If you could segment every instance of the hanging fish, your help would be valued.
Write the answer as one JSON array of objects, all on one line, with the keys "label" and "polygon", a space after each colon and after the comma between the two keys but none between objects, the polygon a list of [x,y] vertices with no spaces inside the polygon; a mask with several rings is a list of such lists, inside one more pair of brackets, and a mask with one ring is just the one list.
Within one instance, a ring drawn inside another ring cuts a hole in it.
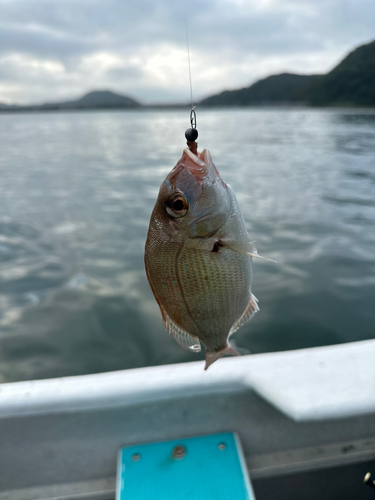
[{"label": "hanging fish", "polygon": [[226,353],[239,354],[228,342],[229,336],[239,328],[259,310],[256,297],[251,293],[252,269],[252,257],[259,257],[255,246],[249,240],[242,214],[232,188],[223,181],[213,162],[208,149],[197,154],[196,143],[188,142],[189,148],[184,150],[181,158],[163,182],[151,217],[145,249],[145,264],[147,276],[153,293],[160,308],[165,328],[183,348],[195,352],[201,351],[200,340],[206,346],[206,369]]}]

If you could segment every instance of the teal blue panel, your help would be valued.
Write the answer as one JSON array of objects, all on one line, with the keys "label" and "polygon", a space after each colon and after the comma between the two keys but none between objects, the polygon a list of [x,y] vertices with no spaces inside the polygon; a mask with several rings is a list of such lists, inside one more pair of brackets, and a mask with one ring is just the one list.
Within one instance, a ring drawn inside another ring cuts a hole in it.
[{"label": "teal blue panel", "polygon": [[238,437],[232,433],[219,434],[150,444],[145,444],[123,448],[119,453],[117,500],[211,500],[255,500],[250,484]]}]

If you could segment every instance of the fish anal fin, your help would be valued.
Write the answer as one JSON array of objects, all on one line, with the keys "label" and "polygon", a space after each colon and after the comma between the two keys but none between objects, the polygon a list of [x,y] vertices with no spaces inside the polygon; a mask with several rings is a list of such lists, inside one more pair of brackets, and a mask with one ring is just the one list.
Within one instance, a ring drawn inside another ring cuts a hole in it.
[{"label": "fish anal fin", "polygon": [[241,356],[241,354],[237,351],[229,344],[226,347],[218,351],[212,352],[210,352],[206,350],[205,355],[205,359],[206,363],[204,368],[206,371],[209,367],[211,365],[225,354],[230,354],[236,356]]},{"label": "fish anal fin", "polygon": [[237,253],[251,257],[259,258],[265,260],[272,262],[276,262],[277,261],[260,256],[255,246],[254,242],[244,241],[232,241],[221,239],[220,241],[222,245]]},{"label": "fish anal fin", "polygon": [[258,300],[253,294],[250,294],[250,298],[247,306],[245,310],[238,320],[234,323],[230,331],[230,335],[240,328],[240,327],[252,318],[255,313],[259,311]]},{"label": "fish anal fin", "polygon": [[162,314],[164,326],[178,344],[186,350],[194,352],[201,352],[201,345],[198,337],[191,335],[181,328],[171,319],[162,306],[160,307]]}]

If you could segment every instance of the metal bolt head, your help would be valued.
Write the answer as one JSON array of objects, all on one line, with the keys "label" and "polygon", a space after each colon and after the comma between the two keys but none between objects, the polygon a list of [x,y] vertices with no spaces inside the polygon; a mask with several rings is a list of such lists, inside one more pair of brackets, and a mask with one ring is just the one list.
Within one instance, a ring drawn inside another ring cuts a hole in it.
[{"label": "metal bolt head", "polygon": [[375,488],[375,481],[374,481],[370,472],[367,472],[364,478],[364,483],[373,488]]},{"label": "metal bolt head", "polygon": [[226,444],[224,443],[219,443],[218,447],[220,451],[221,450],[225,450],[226,448]]},{"label": "metal bolt head", "polygon": [[138,453],[136,453],[131,456],[133,457],[131,457],[134,462],[138,462],[141,458],[141,455]]},{"label": "metal bolt head", "polygon": [[186,453],[186,448],[182,445],[176,445],[173,449],[172,453],[172,457],[175,459],[181,459],[185,457]]}]

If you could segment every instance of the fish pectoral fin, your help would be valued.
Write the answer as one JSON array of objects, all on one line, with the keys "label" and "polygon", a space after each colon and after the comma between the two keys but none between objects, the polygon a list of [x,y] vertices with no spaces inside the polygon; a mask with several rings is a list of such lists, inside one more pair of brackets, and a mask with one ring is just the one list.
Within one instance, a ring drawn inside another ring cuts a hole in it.
[{"label": "fish pectoral fin", "polygon": [[201,352],[201,345],[198,337],[193,336],[188,333],[177,325],[169,316],[163,307],[162,313],[164,325],[167,330],[172,336],[177,343],[186,350],[194,352]]},{"label": "fish pectoral fin", "polygon": [[216,240],[215,240],[211,238],[192,238],[194,239],[190,239],[185,242],[185,248],[189,249],[193,249],[201,251],[211,252]]},{"label": "fish pectoral fin", "polygon": [[235,252],[245,256],[257,258],[271,262],[276,262],[275,260],[263,257],[259,255],[254,243],[255,242],[243,241],[235,241],[227,240],[224,238],[196,238],[187,240],[185,244],[186,248],[199,250],[202,251],[217,252],[220,247],[225,247]]},{"label": "fish pectoral fin", "polygon": [[237,351],[230,345],[228,344],[226,347],[218,351],[210,352],[206,350],[205,355],[205,359],[206,363],[204,369],[207,370],[211,364],[212,364],[219,359],[226,353],[231,354],[235,356],[241,356],[241,354]]},{"label": "fish pectoral fin", "polygon": [[254,242],[238,241],[231,241],[223,239],[220,239],[221,244],[226,247],[233,251],[246,256],[258,258],[272,262],[277,262],[274,260],[270,259],[260,256],[255,246]]},{"label": "fish pectoral fin", "polygon": [[244,324],[253,317],[254,314],[259,311],[258,300],[253,294],[250,294],[250,299],[247,306],[245,310],[238,320],[234,323],[231,329],[229,334],[231,335],[232,334],[237,330]]}]

